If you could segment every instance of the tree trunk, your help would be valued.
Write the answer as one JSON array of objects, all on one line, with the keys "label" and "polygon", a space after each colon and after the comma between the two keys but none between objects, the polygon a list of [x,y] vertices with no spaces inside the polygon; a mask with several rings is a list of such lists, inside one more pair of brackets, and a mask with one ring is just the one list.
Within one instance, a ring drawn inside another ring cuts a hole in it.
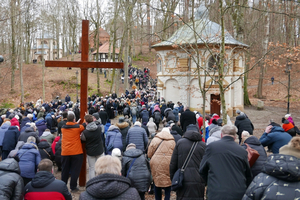
[{"label": "tree trunk", "polygon": [[225,124],[227,124],[227,115],[225,97],[225,92],[223,84],[224,74],[224,69],[225,51],[225,30],[224,17],[223,4],[223,0],[219,0],[219,8],[221,16],[221,42],[220,46],[221,50],[220,57],[220,63],[218,68],[219,78],[218,82],[219,82],[220,95],[221,103],[221,107],[223,122]]},{"label": "tree trunk", "polygon": [[16,49],[15,32],[15,4],[16,4],[15,0],[11,0],[10,10],[11,12],[11,45],[12,43],[11,50],[11,71],[12,69],[11,76],[11,86],[10,91],[13,92],[14,92],[15,77],[16,61]]},{"label": "tree trunk", "polygon": [[149,52],[151,52],[151,28],[150,24],[151,24],[150,7],[150,0],[147,0],[147,31],[148,37],[147,35],[148,40],[148,44]]},{"label": "tree trunk", "polygon": [[[251,105],[247,88],[248,84],[248,72],[244,74],[244,105],[247,106]],[[247,59],[245,67],[245,71],[248,71],[249,67],[250,59],[250,55],[247,51]]]}]

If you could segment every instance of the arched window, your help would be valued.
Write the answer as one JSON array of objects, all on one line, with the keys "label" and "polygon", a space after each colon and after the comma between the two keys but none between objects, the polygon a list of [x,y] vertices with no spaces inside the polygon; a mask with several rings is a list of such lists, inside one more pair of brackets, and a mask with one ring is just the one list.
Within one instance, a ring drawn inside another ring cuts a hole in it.
[{"label": "arched window", "polygon": [[[207,67],[209,71],[218,71],[218,69],[220,65],[220,56],[221,55],[218,54],[210,56],[209,60],[208,61],[208,65]],[[223,70],[225,74],[226,73],[228,68],[227,60],[225,58],[224,60],[224,66]]]}]

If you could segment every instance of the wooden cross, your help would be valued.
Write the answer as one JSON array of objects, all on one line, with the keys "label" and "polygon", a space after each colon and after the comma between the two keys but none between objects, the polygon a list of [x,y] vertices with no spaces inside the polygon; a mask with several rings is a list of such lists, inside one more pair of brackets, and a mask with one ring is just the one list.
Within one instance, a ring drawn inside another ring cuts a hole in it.
[{"label": "wooden cross", "polygon": [[[87,20],[82,20],[82,35],[81,46],[82,50],[81,55],[81,61],[45,61],[45,66],[48,67],[57,67],[76,68],[80,68],[81,70],[81,76],[80,99],[80,113],[81,123],[83,122],[85,114],[86,111],[87,113],[87,102],[88,80],[88,69],[91,68],[114,68],[123,69],[123,63],[121,62],[90,62],[88,61],[89,51],[89,43],[88,39],[89,33],[89,21]],[[79,185],[81,186],[85,186],[86,182],[86,153],[85,146],[83,143],[83,153],[84,157],[79,179]]]}]

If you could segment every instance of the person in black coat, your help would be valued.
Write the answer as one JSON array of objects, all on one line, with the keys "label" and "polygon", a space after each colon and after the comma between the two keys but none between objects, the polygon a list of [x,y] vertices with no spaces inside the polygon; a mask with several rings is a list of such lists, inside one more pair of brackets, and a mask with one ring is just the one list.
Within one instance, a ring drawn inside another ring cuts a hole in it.
[{"label": "person in black coat", "polygon": [[167,108],[166,110],[165,108],[164,115],[165,113],[166,122],[169,122],[171,119],[174,123],[176,120],[175,116],[171,108]]},{"label": "person in black coat", "polygon": [[187,131],[182,139],[178,141],[173,152],[170,164],[170,177],[172,181],[174,175],[176,171],[182,167],[185,161],[194,142],[198,142],[194,152],[184,172],[183,187],[176,191],[177,199],[184,199],[188,200],[193,199],[204,199],[205,181],[203,180],[198,172],[200,164],[205,152],[206,144],[202,141],[202,137],[199,132],[191,131]]},{"label": "person in black coat", "polygon": [[181,114],[180,119],[180,124],[184,134],[185,131],[186,133],[186,127],[191,124],[196,124],[196,114],[188,109],[190,108],[186,106],[185,109],[185,111]]},{"label": "person in black coat", "polygon": [[183,134],[182,129],[178,126],[176,124],[172,126],[171,130],[175,130],[181,137]]},{"label": "person in black coat", "polygon": [[38,145],[37,144],[39,152],[41,156],[41,159],[46,159],[53,160],[54,158],[54,156],[51,148],[49,144],[46,139],[42,139]]},{"label": "person in black coat", "polygon": [[119,119],[119,123],[116,123],[116,126],[119,128],[122,135],[123,150],[122,151],[124,152],[126,148],[126,138],[128,131],[130,128],[129,124],[126,121],[125,123],[125,119],[124,117],[120,117]]},{"label": "person in black coat", "polygon": [[15,158],[8,158],[6,159],[1,161],[0,164],[0,199],[8,199],[21,200],[23,199],[24,189],[24,185],[22,177],[20,175],[20,169],[18,161],[17,162],[18,158],[14,159]]},{"label": "person in black coat", "polygon": [[59,141],[56,143],[55,148],[55,162],[58,168],[58,171],[61,171],[61,165],[62,167],[61,158],[61,143],[62,137],[60,137]]},{"label": "person in black coat", "polygon": [[[150,185],[151,179],[150,167],[149,163],[144,154],[142,150],[138,149],[136,149],[134,144],[132,143],[127,146],[127,147],[122,159],[122,175],[129,178],[131,180],[132,186],[136,188],[139,193],[142,200],[146,199],[145,198],[145,192],[147,192]],[[132,164],[132,166],[129,172],[129,169]]]},{"label": "person in black coat", "polygon": [[27,141],[28,137],[32,136],[35,137],[36,141],[36,145],[37,144],[40,142],[40,138],[39,138],[37,133],[36,131],[36,127],[34,123],[31,124],[33,125],[25,129],[25,132],[21,133],[18,139],[18,141],[23,141],[25,144]]},{"label": "person in black coat", "polygon": [[111,99],[110,98],[106,105],[106,109],[109,119],[113,119],[114,117],[114,111],[113,104]]},{"label": "person in black coat", "polygon": [[6,159],[9,154],[11,150],[14,150],[18,141],[20,134],[19,130],[17,126],[10,126],[7,130],[4,135],[2,146],[2,160]]},{"label": "person in black coat", "polygon": [[248,159],[247,151],[236,143],[235,142],[237,128],[232,125],[224,125],[221,130],[221,140],[210,143],[207,147],[203,158],[200,165],[200,174],[202,178],[206,181],[207,185],[207,199],[237,200],[241,199],[252,180],[252,176],[249,164]]},{"label": "person in black coat", "polygon": [[93,121],[94,119],[92,115],[87,115],[83,118],[85,118],[86,124],[86,128],[83,132],[81,136],[81,141],[85,141],[86,145],[85,145],[89,167],[89,179],[95,177],[95,173],[94,168],[96,161],[104,152],[104,148],[101,136],[102,130],[101,131],[101,126],[97,126],[97,124]]},{"label": "person in black coat", "polygon": [[25,187],[25,199],[60,199],[71,200],[72,196],[68,190],[67,186],[66,185],[63,181],[55,179],[54,175],[52,174],[52,170],[53,164],[51,160],[47,159],[42,159],[38,166],[38,171],[35,175],[31,182],[28,183]]},{"label": "person in black coat", "polygon": [[102,124],[105,125],[106,124],[108,119],[109,119],[109,117],[107,113],[104,109],[102,105],[101,104],[100,109],[99,116],[101,119]]},{"label": "person in black coat", "polygon": [[253,149],[257,150],[259,154],[259,156],[255,163],[254,164],[251,168],[251,173],[252,171],[253,178],[261,172],[262,172],[262,167],[264,163],[265,163],[267,159],[267,155],[265,150],[261,143],[259,141],[255,136],[250,136],[248,132],[242,132],[242,141],[244,141],[244,144],[241,146],[244,147],[246,150],[247,146],[246,147],[245,143],[247,144]]},{"label": "person in black coat", "polygon": [[241,142],[241,133],[244,131],[248,131],[250,135],[253,135],[254,126],[253,125],[249,118],[247,118],[245,114],[242,111],[239,116],[236,117],[235,125],[238,129],[238,132],[237,133],[239,137],[239,141]]}]

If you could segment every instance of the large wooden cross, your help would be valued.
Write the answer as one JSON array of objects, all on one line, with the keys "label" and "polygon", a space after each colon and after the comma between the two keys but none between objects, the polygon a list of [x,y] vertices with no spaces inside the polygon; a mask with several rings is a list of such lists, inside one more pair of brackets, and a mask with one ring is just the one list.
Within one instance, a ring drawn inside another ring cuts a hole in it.
[{"label": "large wooden cross", "polygon": [[[84,119],[85,113],[87,110],[87,102],[88,80],[88,69],[91,68],[115,68],[122,69],[123,67],[123,63],[119,62],[90,62],[88,61],[89,51],[89,21],[87,20],[83,20],[82,23],[82,35],[81,46],[82,50],[81,55],[81,61],[45,61],[45,66],[48,67],[57,67],[76,68],[80,68],[81,70],[81,76],[80,99],[80,113],[81,123],[82,123]],[[81,186],[85,186],[86,182],[86,155],[85,146],[83,143],[83,151],[84,159],[81,170],[79,180],[79,185]]]}]

